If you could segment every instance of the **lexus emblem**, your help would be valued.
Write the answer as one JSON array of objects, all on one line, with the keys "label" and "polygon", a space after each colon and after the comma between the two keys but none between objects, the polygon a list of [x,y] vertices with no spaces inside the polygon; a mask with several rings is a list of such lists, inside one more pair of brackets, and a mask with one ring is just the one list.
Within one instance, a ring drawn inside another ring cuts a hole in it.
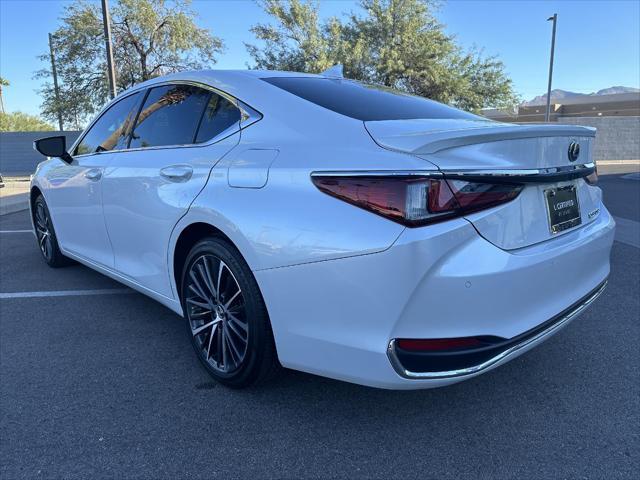
[{"label": "lexus emblem", "polygon": [[569,144],[568,151],[568,157],[571,162],[572,162],[576,161],[579,156],[580,152],[580,146],[578,142],[574,141],[573,141]]}]

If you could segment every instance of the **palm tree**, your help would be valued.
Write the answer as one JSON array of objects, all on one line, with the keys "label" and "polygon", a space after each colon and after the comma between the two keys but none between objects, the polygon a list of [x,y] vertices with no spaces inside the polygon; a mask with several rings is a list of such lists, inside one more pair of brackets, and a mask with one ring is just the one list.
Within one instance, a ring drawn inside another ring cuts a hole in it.
[{"label": "palm tree", "polygon": [[0,112],[5,113],[5,110],[2,95],[2,87],[5,86],[9,86],[10,82],[2,77],[0,77]]}]

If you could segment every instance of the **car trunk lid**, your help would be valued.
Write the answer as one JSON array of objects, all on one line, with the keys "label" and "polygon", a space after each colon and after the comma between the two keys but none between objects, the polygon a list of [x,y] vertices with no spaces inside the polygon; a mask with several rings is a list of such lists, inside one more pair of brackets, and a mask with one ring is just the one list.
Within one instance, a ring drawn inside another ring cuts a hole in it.
[{"label": "car trunk lid", "polygon": [[551,239],[584,226],[597,218],[601,201],[600,190],[589,185],[583,178],[594,170],[592,153],[595,130],[588,127],[540,124],[519,125],[480,120],[401,120],[365,122],[365,126],[375,142],[384,148],[410,153],[436,165],[449,181],[522,184],[524,187],[518,197],[511,202],[465,216],[476,228],[481,235],[499,247],[508,250],[521,248]]}]

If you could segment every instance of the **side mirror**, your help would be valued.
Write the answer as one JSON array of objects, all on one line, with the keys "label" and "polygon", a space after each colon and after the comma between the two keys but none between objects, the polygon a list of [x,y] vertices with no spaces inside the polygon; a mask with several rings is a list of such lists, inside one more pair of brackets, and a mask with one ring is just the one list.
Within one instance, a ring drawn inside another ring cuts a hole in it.
[{"label": "side mirror", "polygon": [[34,148],[43,155],[49,157],[55,157],[60,158],[67,163],[71,163],[73,160],[72,156],[66,150],[66,136],[54,136],[44,138],[34,141]]}]

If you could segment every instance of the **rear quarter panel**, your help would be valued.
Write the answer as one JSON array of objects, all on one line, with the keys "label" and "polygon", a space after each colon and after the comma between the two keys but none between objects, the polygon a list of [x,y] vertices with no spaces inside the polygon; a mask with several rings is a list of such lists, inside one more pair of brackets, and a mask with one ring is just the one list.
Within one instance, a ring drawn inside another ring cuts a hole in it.
[{"label": "rear quarter panel", "polygon": [[336,199],[321,192],[311,182],[312,167],[286,165],[289,154],[282,150],[268,172],[268,182],[261,188],[241,188],[229,186],[229,160],[224,159],[213,169],[208,183],[179,224],[177,230],[181,230],[190,224],[198,221],[208,223],[223,231],[237,246],[252,270],[258,270],[377,252],[388,248],[405,228],[400,225]]},{"label": "rear quarter panel", "polygon": [[[308,136],[280,124],[267,124],[266,119],[242,132],[243,138],[232,154],[220,161],[213,170],[206,186],[174,229],[168,251],[173,252],[176,241],[182,231],[192,223],[201,222],[211,224],[227,235],[240,251],[251,269],[255,271],[379,252],[389,248],[404,230],[403,226],[320,192],[311,181],[311,172],[343,170],[361,170],[434,169],[431,164],[414,156],[389,151],[379,148],[366,133],[360,121],[350,133],[343,131],[334,142],[324,138],[310,140]],[[241,156],[241,149],[278,149],[278,155],[268,168],[266,184],[260,188],[237,188],[229,185],[229,173],[237,153]],[[351,142],[345,142],[344,134],[349,136]],[[268,132],[280,132],[272,136]]]}]

